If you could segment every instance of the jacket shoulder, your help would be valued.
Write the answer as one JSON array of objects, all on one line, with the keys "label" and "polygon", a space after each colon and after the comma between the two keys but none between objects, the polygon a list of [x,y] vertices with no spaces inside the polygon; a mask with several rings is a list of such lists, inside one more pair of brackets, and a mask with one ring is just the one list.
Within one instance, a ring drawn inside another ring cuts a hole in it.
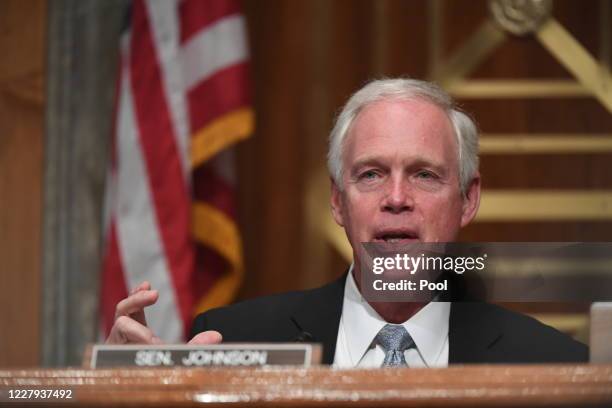
[{"label": "jacket shoulder", "polygon": [[276,338],[280,329],[290,332],[295,331],[291,324],[290,316],[292,312],[302,299],[307,291],[296,291],[266,296],[247,300],[230,305],[209,310],[197,316],[194,321],[192,331],[192,337],[198,333],[208,330],[217,330],[223,335],[224,341],[290,341],[291,339],[272,340],[266,333],[273,334]]},{"label": "jacket shoulder", "polygon": [[554,328],[544,324],[532,317],[506,309],[497,305],[485,304],[484,314],[494,321],[502,334],[490,345],[490,362],[513,363],[511,362],[530,363],[581,362],[588,362],[588,347],[566,334],[561,332]]},{"label": "jacket shoulder", "polygon": [[[206,330],[215,330],[220,332],[226,342],[290,342],[298,340],[306,333],[304,329],[315,330],[323,328],[322,338],[326,332],[327,325],[321,322],[333,322],[338,319],[340,314],[346,274],[336,280],[324,286],[309,290],[289,292],[246,300],[229,306],[213,309],[197,316],[194,322],[191,336]],[[300,325],[305,323],[308,327],[303,329]],[[313,321],[317,324],[312,325]]]}]

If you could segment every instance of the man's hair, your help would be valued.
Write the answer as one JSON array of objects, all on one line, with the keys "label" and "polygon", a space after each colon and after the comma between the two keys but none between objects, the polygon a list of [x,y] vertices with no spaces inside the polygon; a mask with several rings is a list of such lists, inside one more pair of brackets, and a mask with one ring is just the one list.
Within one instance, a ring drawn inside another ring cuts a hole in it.
[{"label": "man's hair", "polygon": [[460,186],[462,193],[466,192],[469,184],[478,170],[478,132],[475,124],[470,117],[459,109],[448,94],[438,86],[432,83],[420,80],[399,78],[375,80],[370,82],[351,96],[340,112],[329,137],[328,168],[331,176],[339,189],[343,190],[342,179],[343,167],[342,163],[343,157],[344,141],[355,119],[365,107],[375,102],[383,100],[408,100],[421,99],[436,105],[446,113],[453,126],[458,144],[458,155]]}]

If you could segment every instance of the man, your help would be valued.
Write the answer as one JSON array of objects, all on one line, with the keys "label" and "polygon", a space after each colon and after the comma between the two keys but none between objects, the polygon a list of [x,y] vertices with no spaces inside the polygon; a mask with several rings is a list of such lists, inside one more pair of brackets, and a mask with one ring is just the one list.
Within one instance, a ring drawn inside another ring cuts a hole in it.
[{"label": "man", "polygon": [[[341,367],[360,366],[380,366],[443,367],[453,363],[485,363],[587,361],[588,349],[567,336],[528,317],[486,303],[412,302],[366,302],[359,290],[361,269],[358,249],[362,242],[453,242],[460,230],[474,219],[479,205],[481,180],[478,170],[478,138],[475,125],[468,116],[456,109],[449,96],[434,84],[410,79],[388,79],[371,82],[352,96],[343,109],[331,133],[328,163],[331,179],[331,209],[335,221],[345,229],[355,260],[348,273],[338,280],[321,288],[260,298],[207,312],[197,317],[194,323],[192,343],[208,344],[222,341],[277,342],[307,341],[323,343],[323,362]],[[108,341],[115,343],[136,342],[155,343],[160,341],[146,326],[143,309],[157,300],[157,294],[145,282],[117,306],[117,319]]]}]

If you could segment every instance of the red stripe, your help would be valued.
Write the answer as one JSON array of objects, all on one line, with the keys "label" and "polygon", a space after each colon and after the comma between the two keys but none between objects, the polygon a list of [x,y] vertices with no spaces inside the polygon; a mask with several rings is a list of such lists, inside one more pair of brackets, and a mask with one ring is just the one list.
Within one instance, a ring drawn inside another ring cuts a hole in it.
[{"label": "red stripe", "polygon": [[179,10],[179,16],[181,23],[180,42],[183,44],[199,31],[220,19],[240,12],[241,8],[239,2],[235,0],[185,0],[180,3]]},{"label": "red stripe", "polygon": [[225,181],[222,177],[218,175],[214,167],[214,163],[209,162],[200,166],[194,171],[193,180],[193,193],[195,201],[203,201],[217,208],[230,218],[236,218],[236,210],[234,192],[233,187]]},{"label": "red stripe", "polygon": [[101,310],[103,327],[107,337],[109,333],[114,321],[115,309],[118,302],[127,297],[128,292],[125,280],[119,249],[115,220],[113,219],[111,223],[107,239],[107,245],[102,268],[101,301]]},{"label": "red stripe", "polygon": [[180,311],[185,327],[189,326],[194,299],[190,295],[190,280],[194,263],[194,250],[190,235],[190,196],[183,174],[179,153],[176,146],[170,113],[162,83],[162,77],[146,9],[143,0],[136,0],[133,6],[130,72],[133,90],[135,114],[137,120],[140,140],[142,146],[162,244],[169,267]]},{"label": "red stripe", "polygon": [[206,246],[199,243],[196,247],[196,273],[194,277],[193,288],[193,294],[199,299],[203,294],[207,293],[223,274],[227,272],[229,265],[228,261],[217,252]]},{"label": "red stripe", "polygon": [[[116,228],[116,222],[113,214],[111,220],[109,220],[109,226],[106,232],[106,246],[102,263],[102,272],[100,294],[100,307],[102,318],[102,326],[106,336],[109,334],[114,322],[115,308],[118,302],[126,297],[128,292],[120,256]],[[116,83],[114,98],[114,105],[112,121],[113,136],[111,142],[110,175],[111,179],[116,177],[117,161],[117,122],[123,73],[123,65],[124,59],[122,54],[119,59],[118,67],[119,77]],[[114,180],[107,180],[108,185],[114,185]]]},{"label": "red stripe", "polygon": [[213,120],[227,113],[239,108],[249,106],[250,102],[250,97],[248,79],[248,63],[245,62],[223,69],[191,89],[188,94],[188,101],[192,132],[196,132],[208,124]]}]

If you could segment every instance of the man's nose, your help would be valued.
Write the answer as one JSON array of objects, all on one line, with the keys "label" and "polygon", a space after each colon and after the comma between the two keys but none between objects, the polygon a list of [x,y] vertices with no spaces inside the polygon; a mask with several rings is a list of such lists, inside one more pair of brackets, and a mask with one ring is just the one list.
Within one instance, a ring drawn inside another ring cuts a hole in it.
[{"label": "man's nose", "polygon": [[412,211],[414,207],[414,201],[412,192],[410,186],[408,186],[406,181],[401,179],[390,180],[383,199],[382,211],[396,214],[408,211]]}]

